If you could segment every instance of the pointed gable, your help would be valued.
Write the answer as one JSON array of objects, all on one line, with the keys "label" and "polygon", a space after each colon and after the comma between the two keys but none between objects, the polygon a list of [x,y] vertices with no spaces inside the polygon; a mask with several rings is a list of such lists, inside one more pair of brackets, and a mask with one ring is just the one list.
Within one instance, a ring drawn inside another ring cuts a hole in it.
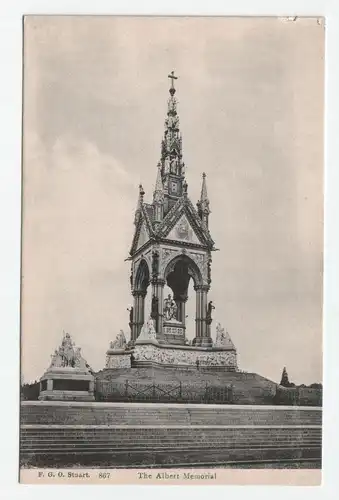
[{"label": "pointed gable", "polygon": [[141,216],[138,221],[134,235],[133,240],[129,254],[133,255],[135,252],[149,241],[152,233],[149,227],[149,222],[146,218],[143,210],[141,210]]},{"label": "pointed gable", "polygon": [[149,237],[144,220],[141,225],[141,226],[138,239],[137,241],[136,250],[137,250],[142,246],[148,241]]},{"label": "pointed gable", "polygon": [[195,208],[186,195],[178,200],[176,204],[173,206],[157,229],[156,233],[158,237],[195,244],[207,246],[211,248],[215,245],[214,244],[207,227],[200,218]]},{"label": "pointed gable", "polygon": [[189,222],[185,213],[183,213],[172,229],[170,231],[166,237],[168,239],[181,241],[185,241],[191,243],[201,244],[202,243],[196,234],[194,230]]}]

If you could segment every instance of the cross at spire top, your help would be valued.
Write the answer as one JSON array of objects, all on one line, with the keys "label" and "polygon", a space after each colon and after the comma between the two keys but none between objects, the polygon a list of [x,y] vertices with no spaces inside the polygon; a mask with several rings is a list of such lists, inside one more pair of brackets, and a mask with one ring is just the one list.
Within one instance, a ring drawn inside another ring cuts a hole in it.
[{"label": "cross at spire top", "polygon": [[168,75],[168,78],[172,79],[171,80],[171,87],[169,91],[171,94],[172,95],[174,94],[176,90],[174,86],[174,80],[178,79],[178,77],[174,75],[174,71],[173,71]]}]

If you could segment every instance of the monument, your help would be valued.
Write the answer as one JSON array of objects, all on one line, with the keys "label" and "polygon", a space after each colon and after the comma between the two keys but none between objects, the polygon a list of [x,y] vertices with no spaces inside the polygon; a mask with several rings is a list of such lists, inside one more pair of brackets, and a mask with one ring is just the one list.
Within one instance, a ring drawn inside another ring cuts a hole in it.
[{"label": "monument", "polygon": [[[161,144],[161,155],[158,164],[152,203],[145,202],[143,185],[139,185],[139,195],[134,219],[135,231],[128,259],[131,263],[130,281],[133,306],[129,308],[130,342],[119,344],[118,337],[116,344],[106,352],[106,368],[138,367],[145,364],[175,366],[202,366],[214,368],[218,367],[227,371],[237,371],[237,352],[232,342],[219,325],[216,332],[217,339],[213,342],[211,328],[215,306],[208,296],[212,283],[211,273],[212,255],[216,248],[209,230],[210,204],[207,192],[206,174],[202,173],[202,182],[200,198],[195,208],[188,195],[188,185],[186,181],[182,147],[182,138],[179,128],[176,93],[174,82],[177,78],[173,71],[169,76],[171,81],[164,135]],[[196,309],[194,338],[190,346],[186,334],[186,305],[190,280],[194,283]],[[145,316],[145,299],[148,292],[152,296],[150,316]],[[172,293],[164,297],[165,284],[169,287]]]},{"label": "monument", "polygon": [[74,344],[69,333],[64,333],[64,337],[60,346],[51,357],[51,364],[40,380],[40,389],[39,400],[66,400],[89,401],[94,400],[94,377],[89,366],[81,354],[81,349]]}]

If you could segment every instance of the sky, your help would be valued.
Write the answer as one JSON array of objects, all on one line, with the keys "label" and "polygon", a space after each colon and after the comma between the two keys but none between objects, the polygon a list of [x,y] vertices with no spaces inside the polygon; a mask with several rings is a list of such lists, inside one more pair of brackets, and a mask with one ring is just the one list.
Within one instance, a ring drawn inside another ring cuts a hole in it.
[{"label": "sky", "polygon": [[[133,221],[140,181],[145,189],[145,202],[152,199],[167,107],[169,81],[166,75],[174,69],[179,78],[176,83],[184,161],[187,167],[188,196],[195,204],[200,194],[202,172],[206,172],[211,212],[209,229],[219,251],[213,253],[211,299],[215,304],[214,318],[226,328],[237,348],[239,368],[279,381],[284,365],[294,383],[322,382],[323,165],[324,28],[316,19],[240,18],[200,18],[28,16],[24,26],[22,305],[22,378],[27,382],[39,378],[50,365],[50,355],[60,344],[64,330],[69,332],[94,370],[104,368],[106,350],[121,328],[129,335],[127,307],[131,305],[128,256],[134,229]],[[188,338],[194,338],[194,295],[188,302]]]}]

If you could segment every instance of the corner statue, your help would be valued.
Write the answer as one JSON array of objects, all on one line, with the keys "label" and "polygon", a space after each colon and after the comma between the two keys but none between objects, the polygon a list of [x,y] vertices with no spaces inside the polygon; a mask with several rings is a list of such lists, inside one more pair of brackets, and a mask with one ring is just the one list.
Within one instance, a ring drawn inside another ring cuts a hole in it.
[{"label": "corner statue", "polygon": [[228,332],[221,326],[220,322],[217,322],[216,327],[216,339],[215,346],[220,347],[225,347],[229,348],[234,349],[234,345],[232,341]]},{"label": "corner statue", "polygon": [[111,341],[110,344],[110,349],[115,350],[121,350],[125,349],[126,345],[126,339],[123,330],[119,330],[121,331],[117,334],[115,341]]},{"label": "corner statue", "polygon": [[223,346],[225,343],[226,336],[225,335],[225,329],[221,326],[222,325],[218,322],[216,326],[216,345],[221,346]]},{"label": "corner statue", "polygon": [[156,332],[154,327],[154,323],[153,319],[150,316],[149,319],[143,325],[140,333],[137,339],[136,343],[139,343],[145,341],[153,341],[157,342],[156,337]]},{"label": "corner statue", "polygon": [[159,300],[155,295],[152,297],[151,310],[151,318],[153,319],[157,319],[158,315],[158,304]]},{"label": "corner statue", "polygon": [[216,309],[211,300],[208,304],[207,308],[206,319],[207,324],[211,324],[212,322],[212,310]]}]

